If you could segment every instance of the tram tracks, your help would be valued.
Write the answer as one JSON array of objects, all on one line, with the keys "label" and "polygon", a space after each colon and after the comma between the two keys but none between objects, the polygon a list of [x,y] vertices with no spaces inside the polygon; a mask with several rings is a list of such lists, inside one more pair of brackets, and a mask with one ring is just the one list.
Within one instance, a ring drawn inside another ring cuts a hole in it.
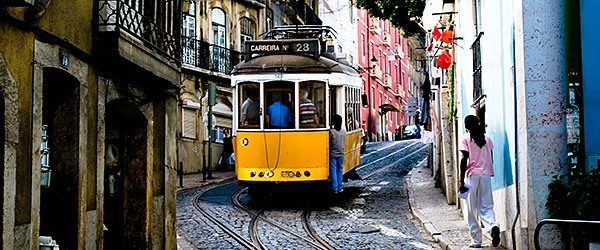
[{"label": "tram tracks", "polygon": [[[319,236],[317,232],[313,227],[310,221],[311,213],[311,209],[306,209],[294,211],[286,210],[287,215],[291,214],[294,216],[277,216],[270,210],[271,204],[264,204],[261,209],[257,210],[251,208],[242,201],[243,195],[247,192],[247,188],[241,188],[231,194],[230,199],[232,204],[232,208],[250,218],[247,228],[247,234],[231,226],[228,221],[219,218],[220,216],[209,209],[208,205],[202,203],[202,196],[211,189],[198,193],[194,199],[193,205],[196,210],[203,216],[246,249],[251,249],[262,250],[279,248],[283,245],[291,245],[295,247],[301,247],[304,249],[317,249],[330,250],[335,248],[325,240]],[[227,184],[225,184],[211,188],[213,189],[221,187]],[[304,230],[297,230],[300,228]]]}]

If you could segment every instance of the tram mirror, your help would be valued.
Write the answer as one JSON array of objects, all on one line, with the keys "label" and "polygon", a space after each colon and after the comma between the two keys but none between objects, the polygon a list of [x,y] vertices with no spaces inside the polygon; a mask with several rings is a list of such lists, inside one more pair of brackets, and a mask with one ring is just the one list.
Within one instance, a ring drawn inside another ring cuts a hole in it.
[{"label": "tram mirror", "polygon": [[365,108],[368,108],[368,101],[367,96],[366,94],[362,94],[361,97],[362,106]]}]

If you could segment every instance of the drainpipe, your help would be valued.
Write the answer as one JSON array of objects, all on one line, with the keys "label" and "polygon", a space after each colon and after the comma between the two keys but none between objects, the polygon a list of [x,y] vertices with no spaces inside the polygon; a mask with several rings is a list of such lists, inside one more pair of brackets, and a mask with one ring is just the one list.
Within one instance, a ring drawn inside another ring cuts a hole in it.
[{"label": "drainpipe", "polygon": [[370,40],[370,30],[369,32],[370,24],[370,15],[367,15],[367,30],[366,28],[367,37],[366,41],[368,44],[367,49],[368,47],[367,56],[368,61],[367,72],[367,88],[365,91],[367,95],[368,104],[367,121],[367,136],[369,141],[374,141],[372,140],[372,136],[371,129],[372,131],[371,113],[371,109],[373,104],[373,100],[371,100],[371,75],[370,77],[371,63],[370,59],[371,57],[371,50],[370,43],[368,43]]},{"label": "drainpipe", "polygon": [[[517,249],[516,234],[516,229],[518,220],[520,216],[520,174],[519,161],[518,138],[518,122],[517,93],[517,88],[516,69],[517,68],[513,67],[513,83],[514,113],[515,117],[514,121],[514,125],[515,153],[515,196],[516,213],[513,220],[511,233],[512,239],[512,243],[513,249]],[[513,52],[514,54],[515,42],[515,31],[513,25]],[[516,65],[516,60],[514,55],[513,58],[513,65]]]}]

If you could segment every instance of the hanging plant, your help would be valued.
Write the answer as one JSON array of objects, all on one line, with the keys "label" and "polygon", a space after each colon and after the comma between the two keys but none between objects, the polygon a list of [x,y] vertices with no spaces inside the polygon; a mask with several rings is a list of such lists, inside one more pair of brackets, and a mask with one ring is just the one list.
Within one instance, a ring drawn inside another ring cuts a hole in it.
[{"label": "hanging plant", "polygon": [[426,2],[425,0],[357,0],[355,5],[359,8],[363,8],[367,10],[370,16],[376,17],[381,19],[388,20],[394,27],[402,29],[404,37],[409,37],[417,33],[422,32],[420,28],[416,22],[411,20],[411,18],[418,17],[422,17]]}]

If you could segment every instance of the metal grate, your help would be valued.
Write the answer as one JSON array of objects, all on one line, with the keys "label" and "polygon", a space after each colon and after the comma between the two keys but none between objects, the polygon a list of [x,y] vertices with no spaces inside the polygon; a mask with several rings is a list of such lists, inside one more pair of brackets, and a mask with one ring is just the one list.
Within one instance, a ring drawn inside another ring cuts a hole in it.
[{"label": "metal grate", "polygon": [[[98,7],[98,32],[123,32],[135,40],[154,51],[165,58],[176,63],[180,63],[180,39],[181,13],[179,0],[165,1],[155,1],[156,5],[150,6],[137,4],[133,6],[128,4],[129,1],[117,0],[100,0]],[[171,22],[164,20],[172,20]]]},{"label": "metal grate", "polygon": [[183,51],[182,59],[184,64],[208,70],[225,74],[230,74],[234,66],[240,62],[243,54],[239,52],[192,38],[188,37],[182,37]]}]

